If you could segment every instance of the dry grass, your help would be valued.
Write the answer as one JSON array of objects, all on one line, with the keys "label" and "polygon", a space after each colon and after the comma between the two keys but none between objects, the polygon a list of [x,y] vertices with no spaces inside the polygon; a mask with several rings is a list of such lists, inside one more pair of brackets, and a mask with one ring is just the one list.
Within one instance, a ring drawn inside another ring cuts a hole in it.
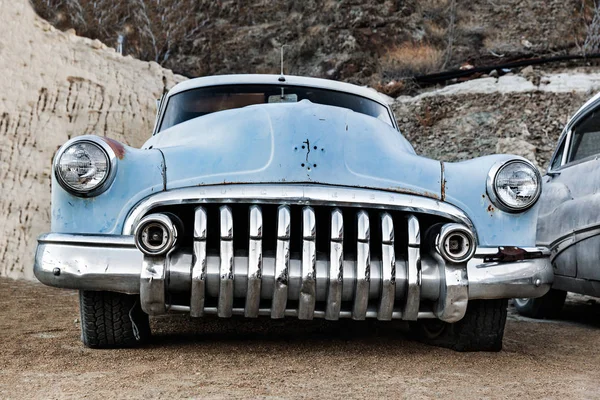
[{"label": "dry grass", "polygon": [[440,70],[444,56],[444,51],[428,44],[420,43],[404,43],[391,49],[384,55],[380,61],[382,70],[384,76],[395,79],[399,79],[436,72]]}]

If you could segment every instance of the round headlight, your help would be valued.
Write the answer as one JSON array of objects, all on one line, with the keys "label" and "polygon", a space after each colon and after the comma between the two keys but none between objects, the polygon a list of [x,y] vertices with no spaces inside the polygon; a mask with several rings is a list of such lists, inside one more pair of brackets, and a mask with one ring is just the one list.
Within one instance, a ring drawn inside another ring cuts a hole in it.
[{"label": "round headlight", "polygon": [[513,160],[493,167],[488,177],[488,194],[493,203],[501,209],[510,212],[518,212],[526,210],[534,204],[539,198],[541,191],[541,176],[538,170],[532,165],[527,162],[520,160]]},{"label": "round headlight", "polygon": [[99,139],[90,140],[77,138],[71,143],[66,143],[57,155],[55,161],[55,173],[58,181],[64,189],[76,195],[83,196],[91,196],[99,194],[105,190],[111,183],[116,167],[116,163],[114,163],[114,155],[108,146]]}]

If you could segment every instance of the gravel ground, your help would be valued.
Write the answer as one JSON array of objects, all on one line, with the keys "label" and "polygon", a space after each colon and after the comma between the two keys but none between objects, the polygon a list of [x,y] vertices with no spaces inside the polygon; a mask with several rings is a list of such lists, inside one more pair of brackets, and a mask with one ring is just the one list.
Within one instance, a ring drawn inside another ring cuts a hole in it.
[{"label": "gravel ground", "polygon": [[598,386],[600,358],[600,305],[593,299],[581,296],[570,296],[560,321],[535,321],[509,314],[503,351],[499,353],[462,353],[426,346],[409,340],[404,329],[383,324],[346,321],[338,323],[259,320],[190,320],[182,315],[152,320],[155,341],[144,348],[100,351],[84,348],[79,339],[78,298],[76,292],[48,288],[38,284],[0,279],[0,398],[162,398],[166,397],[251,398],[438,398],[600,398],[600,390]]}]

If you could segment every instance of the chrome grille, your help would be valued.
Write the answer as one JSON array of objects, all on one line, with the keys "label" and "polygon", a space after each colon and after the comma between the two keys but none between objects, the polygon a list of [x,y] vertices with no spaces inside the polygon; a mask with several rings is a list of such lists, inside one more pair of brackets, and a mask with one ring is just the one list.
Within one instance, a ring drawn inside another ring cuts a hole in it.
[{"label": "chrome grille", "polygon": [[[316,315],[333,321],[346,316],[358,320],[373,318],[384,320],[399,318],[414,320],[418,317],[421,303],[420,280],[421,268],[419,219],[413,214],[380,210],[326,206],[279,205],[266,221],[263,210],[274,205],[210,205],[194,206],[193,227],[188,227],[193,234],[192,280],[189,307],[191,316],[199,317],[207,313],[215,313],[222,318],[238,314],[253,318],[263,314],[278,318],[293,315],[301,319],[313,319]],[[218,230],[210,226],[211,214],[218,214]],[[318,245],[321,235],[328,242],[327,253]],[[218,231],[218,245],[211,249],[208,244]],[[292,253],[293,240],[299,240],[298,252]],[[395,225],[402,230],[400,244],[396,236]],[[262,252],[266,248],[275,250],[267,256]],[[274,245],[265,241],[267,236],[274,239]],[[267,229],[275,229],[276,235],[268,234]],[[295,212],[300,218],[292,218]],[[239,236],[238,228],[244,231]]]}]

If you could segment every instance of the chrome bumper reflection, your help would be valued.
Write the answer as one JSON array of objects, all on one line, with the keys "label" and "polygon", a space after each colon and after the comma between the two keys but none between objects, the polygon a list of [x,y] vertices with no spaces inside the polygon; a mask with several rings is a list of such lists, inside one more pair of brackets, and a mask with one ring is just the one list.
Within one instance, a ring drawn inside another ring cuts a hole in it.
[{"label": "chrome bumper reflection", "polygon": [[[187,311],[193,316],[216,313],[221,316],[244,315],[251,317],[269,315],[274,318],[289,316],[336,319],[341,318],[415,319],[420,318],[437,318],[453,323],[463,317],[468,300],[543,296],[553,283],[553,273],[546,249],[525,249],[525,259],[502,261],[492,259],[497,249],[478,249],[478,254],[466,266],[446,265],[438,254],[422,254],[418,279],[411,279],[410,262],[387,254],[382,258],[363,261],[342,260],[335,249],[329,258],[315,259],[308,245],[307,260],[291,259],[285,254],[286,235],[284,229],[279,232],[283,250],[274,257],[250,254],[250,258],[230,255],[229,249],[221,249],[228,261],[224,266],[220,255],[206,255],[203,230],[198,230],[193,248],[176,250],[161,258],[146,259],[136,247],[132,236],[90,236],[59,234],[48,234],[40,237],[35,260],[34,273],[42,283],[57,287],[86,290],[99,290],[141,294],[144,310],[155,315],[170,311]],[[186,292],[190,297],[190,305],[170,305],[169,295]],[[310,303],[300,301],[307,294],[314,293],[315,310]],[[364,262],[369,264],[368,281],[364,279]],[[227,226],[223,226],[223,242],[228,238]],[[218,299],[213,305],[205,303],[207,298]],[[338,240],[343,234],[341,230],[331,237]],[[235,299],[247,299],[239,307]],[[407,302],[411,292],[419,295]],[[351,305],[346,310],[340,306],[345,302]],[[196,216],[201,222],[204,216],[200,211]],[[310,242],[310,228],[304,240]],[[357,297],[361,297],[357,315]],[[389,272],[394,269],[393,283]],[[252,240],[258,240],[260,234],[255,234]],[[358,264],[363,265],[357,274]],[[259,225],[258,220],[251,225]]]}]

